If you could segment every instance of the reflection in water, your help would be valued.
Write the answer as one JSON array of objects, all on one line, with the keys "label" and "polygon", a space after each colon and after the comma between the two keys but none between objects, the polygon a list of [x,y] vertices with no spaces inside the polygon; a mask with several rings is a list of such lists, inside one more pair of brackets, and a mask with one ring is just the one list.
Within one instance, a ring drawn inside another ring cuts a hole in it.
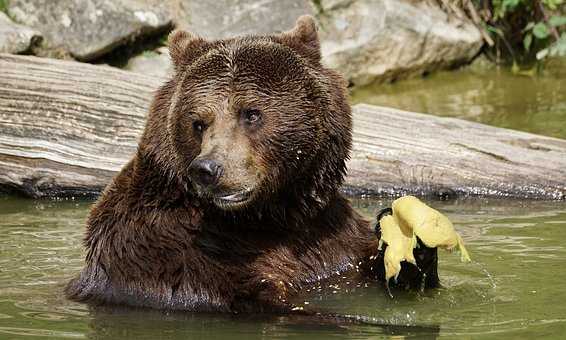
[{"label": "reflection in water", "polygon": [[[437,339],[439,328],[434,326],[386,325],[359,320],[336,317],[324,317],[292,315],[291,316],[263,315],[254,314],[250,315],[210,314],[204,314],[172,312],[165,313],[159,311],[118,307],[92,308],[91,315],[89,338],[96,339],[129,339],[142,338],[153,339],[158,338],[175,339],[198,338],[261,339],[265,338],[294,337],[300,338],[308,335],[309,339],[345,338],[352,339],[365,339],[379,335],[393,335],[399,338],[418,336],[425,339]],[[151,329],[140,327],[139,319],[143,319],[145,323],[152,325]]]},{"label": "reflection in water", "polygon": [[354,103],[365,103],[442,116],[456,117],[502,127],[562,138],[566,138],[566,58],[549,62],[541,75],[532,77],[513,75],[509,70],[491,67],[469,67],[456,72],[437,73],[424,79],[414,79],[392,84],[373,86],[354,91],[352,98]]},{"label": "reflection in water", "polygon": [[[448,214],[465,240],[474,261],[472,265],[460,263],[457,255],[440,252],[440,272],[443,288],[422,293],[397,291],[393,300],[388,298],[380,283],[363,281],[352,275],[343,275],[305,289],[295,300],[307,309],[339,314],[345,317],[319,317],[169,313],[158,311],[121,308],[92,308],[65,300],[62,293],[65,282],[81,269],[83,253],[81,245],[84,221],[90,202],[31,201],[0,197],[0,338],[18,339],[53,338],[127,339],[246,338],[340,338],[361,339],[386,337],[407,338],[465,337],[530,338],[544,331],[545,336],[559,338],[566,330],[566,306],[562,303],[566,298],[563,288],[566,275],[563,266],[566,259],[566,213],[562,202],[528,202],[473,199],[463,201],[427,202]],[[360,199],[353,201],[357,209],[370,218],[391,201]]]}]

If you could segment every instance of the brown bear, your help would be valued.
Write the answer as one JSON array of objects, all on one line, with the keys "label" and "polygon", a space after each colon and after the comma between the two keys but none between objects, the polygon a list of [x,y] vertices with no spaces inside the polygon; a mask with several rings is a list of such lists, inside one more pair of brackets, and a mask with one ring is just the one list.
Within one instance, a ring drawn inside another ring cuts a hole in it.
[{"label": "brown bear", "polygon": [[[67,296],[74,300],[98,304],[117,304],[192,311],[257,311],[286,312],[293,309],[287,298],[306,285],[358,267],[363,274],[379,279],[383,279],[383,259],[377,248],[378,239],[367,221],[357,214],[339,191],[346,171],[346,162],[351,146],[351,115],[344,78],[322,65],[319,41],[314,20],[307,16],[298,19],[295,29],[277,35],[240,37],[210,42],[182,30],[170,34],[169,47],[175,75],[156,92],[136,155],[112,181],[93,208],[88,219],[85,241],[87,251],[85,268],[66,288]],[[419,270],[407,268],[403,271],[409,284],[423,279]],[[419,263],[430,262],[436,269],[436,257],[420,254]],[[425,283],[431,287],[438,281],[435,275],[429,275]]]}]

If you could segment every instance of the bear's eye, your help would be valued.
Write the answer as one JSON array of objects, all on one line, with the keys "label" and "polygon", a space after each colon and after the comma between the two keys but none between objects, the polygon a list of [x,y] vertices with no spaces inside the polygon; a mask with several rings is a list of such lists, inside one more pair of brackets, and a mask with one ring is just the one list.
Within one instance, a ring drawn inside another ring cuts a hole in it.
[{"label": "bear's eye", "polygon": [[198,134],[202,134],[205,128],[204,123],[201,121],[197,121],[193,122],[193,127],[194,131],[198,133]]},{"label": "bear's eye", "polygon": [[243,109],[241,112],[241,116],[245,123],[250,124],[254,124],[258,123],[261,119],[261,113],[259,110],[255,109]]}]

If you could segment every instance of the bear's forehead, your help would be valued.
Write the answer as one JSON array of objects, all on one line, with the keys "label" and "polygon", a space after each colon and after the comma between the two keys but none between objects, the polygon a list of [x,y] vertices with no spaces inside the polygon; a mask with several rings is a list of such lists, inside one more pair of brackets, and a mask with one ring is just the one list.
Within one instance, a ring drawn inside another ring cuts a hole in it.
[{"label": "bear's forehead", "polygon": [[299,85],[303,84],[308,72],[306,64],[299,55],[289,48],[266,38],[251,37],[222,41],[198,59],[189,70],[189,78],[206,82],[215,81],[220,83],[229,82],[233,84],[250,85],[254,84],[264,87],[270,87],[289,86],[295,83]]}]

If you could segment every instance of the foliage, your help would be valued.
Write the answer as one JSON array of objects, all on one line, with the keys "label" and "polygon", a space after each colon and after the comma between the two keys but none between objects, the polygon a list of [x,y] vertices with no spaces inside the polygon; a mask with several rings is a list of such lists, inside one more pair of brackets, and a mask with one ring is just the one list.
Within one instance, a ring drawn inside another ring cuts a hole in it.
[{"label": "foliage", "polygon": [[9,0],[0,0],[0,12],[5,12],[7,7],[7,1]]},{"label": "foliage", "polygon": [[533,60],[541,60],[550,56],[566,56],[566,17],[564,8],[565,0],[475,0],[474,3],[485,22],[487,31],[490,32],[495,42],[494,51],[498,60],[506,57],[514,63],[527,63]]}]

